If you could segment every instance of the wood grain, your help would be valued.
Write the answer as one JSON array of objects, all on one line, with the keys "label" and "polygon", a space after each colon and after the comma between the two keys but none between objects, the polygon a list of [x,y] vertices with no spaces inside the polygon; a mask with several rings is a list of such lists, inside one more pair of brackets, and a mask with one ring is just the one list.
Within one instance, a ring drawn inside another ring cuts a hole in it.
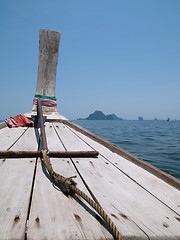
[{"label": "wood grain", "polygon": [[39,45],[39,56],[38,77],[36,93],[37,94],[55,97],[55,93],[56,75],[58,56],[59,47],[60,39],[60,33],[55,31],[47,30],[40,30],[39,35],[40,40]]},{"label": "wood grain", "polygon": [[99,143],[107,148],[112,152],[116,153],[126,159],[144,169],[150,173],[156,176],[166,182],[170,185],[180,190],[180,180],[162,171],[154,166],[132,154],[118,146],[112,143],[107,140],[100,137],[94,134],[78,125],[73,122],[65,120],[60,120],[60,122],[62,122],[81,133],[82,133],[91,139]]},{"label": "wood grain", "polygon": [[[24,239],[26,230],[26,223],[28,212],[29,205],[35,165],[35,159],[23,159],[25,160],[17,159],[6,159],[0,161],[0,197],[1,201],[0,214],[0,239]],[[35,134],[33,129],[31,128],[26,131],[12,147],[11,150],[21,150],[22,148],[25,150],[37,150],[37,143]],[[7,131],[5,136],[10,136],[11,140],[14,140],[15,135],[18,136],[25,130],[20,128],[13,131],[10,129],[8,134]],[[7,142],[11,144],[11,141],[9,141]]]},{"label": "wood grain", "polygon": [[[30,214],[27,231],[27,238],[30,239],[113,239],[111,235],[101,223],[96,219],[97,215],[90,209],[85,204],[82,200],[78,198],[66,197],[57,186],[53,185],[46,171],[40,161],[38,161],[37,170]],[[73,175],[78,175],[75,180],[82,189],[89,195],[82,181],[72,163],[70,159],[51,159],[54,170],[66,177],[69,177]],[[51,123],[46,123],[47,144],[49,149],[52,151],[60,150],[64,150],[63,145],[57,135]]]},{"label": "wood grain", "polygon": [[1,151],[8,150],[9,150],[9,149],[21,136],[27,129],[28,128],[10,128],[6,127],[8,128],[4,128],[0,130],[0,149]]},{"label": "wood grain", "polygon": [[81,133],[76,131],[73,129],[70,130],[76,133],[75,134],[81,138],[82,140],[91,145],[92,148],[95,149],[100,152],[103,157],[109,160],[110,164],[111,163],[117,168],[125,174],[131,179],[135,182],[141,186],[161,201],[172,209],[178,214],[180,215],[180,206],[179,202],[180,196],[180,191],[162,180],[162,179],[154,175],[137,165],[132,163],[133,162],[128,161],[124,158],[113,152],[101,144],[96,141],[93,140]]},{"label": "wood grain", "polygon": [[[115,217],[113,219],[123,235],[127,237],[138,236],[138,231],[131,233],[135,228],[126,229],[128,228],[130,223],[135,223],[142,231],[144,233],[151,238],[156,239],[160,238],[167,239],[175,238],[180,235],[179,215],[177,214],[147,191],[112,164],[110,159],[99,156],[98,159],[75,160],[74,163],[81,175],[88,185],[100,203],[109,214]],[[58,131],[67,150],[89,150],[91,143],[87,140],[87,144],[81,140],[78,136],[64,128],[59,123],[59,127],[56,123]],[[126,216],[126,220],[130,221],[123,225],[122,216]],[[100,145],[98,151],[101,153]]]}]

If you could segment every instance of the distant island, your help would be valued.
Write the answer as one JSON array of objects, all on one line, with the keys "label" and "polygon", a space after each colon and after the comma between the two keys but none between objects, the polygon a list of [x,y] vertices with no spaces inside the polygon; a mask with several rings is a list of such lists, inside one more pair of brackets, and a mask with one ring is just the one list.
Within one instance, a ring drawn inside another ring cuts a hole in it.
[{"label": "distant island", "polygon": [[82,119],[84,118],[79,118],[76,120],[122,120],[124,119],[120,118],[114,114],[105,115],[102,111],[98,111],[96,110],[95,112],[91,114],[86,118]]}]

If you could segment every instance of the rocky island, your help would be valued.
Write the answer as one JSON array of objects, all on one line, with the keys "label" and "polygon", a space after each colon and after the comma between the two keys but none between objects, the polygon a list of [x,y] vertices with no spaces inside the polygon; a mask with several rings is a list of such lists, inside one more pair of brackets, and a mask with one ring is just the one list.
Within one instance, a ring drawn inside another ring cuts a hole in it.
[{"label": "rocky island", "polygon": [[95,112],[91,114],[86,118],[82,119],[84,118],[79,118],[76,120],[122,120],[124,119],[120,118],[114,114],[105,115],[102,111],[98,111],[96,110]]}]

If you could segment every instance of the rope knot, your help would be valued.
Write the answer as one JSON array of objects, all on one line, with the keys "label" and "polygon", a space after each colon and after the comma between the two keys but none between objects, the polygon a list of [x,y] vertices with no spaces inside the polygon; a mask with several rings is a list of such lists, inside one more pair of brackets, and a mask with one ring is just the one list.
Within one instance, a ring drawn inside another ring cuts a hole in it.
[{"label": "rope knot", "polygon": [[62,176],[62,175],[59,174],[54,171],[53,170],[52,177],[53,179],[62,186],[62,190],[65,195],[72,195],[74,192],[74,190],[77,184],[73,179],[74,178],[76,178],[76,176],[72,176],[67,178]]},{"label": "rope knot", "polygon": [[76,178],[76,176],[71,176],[73,177],[66,178],[64,179],[64,183],[62,185],[62,190],[64,194],[68,195],[72,195],[74,192],[74,190],[77,184],[73,179],[74,178]]}]

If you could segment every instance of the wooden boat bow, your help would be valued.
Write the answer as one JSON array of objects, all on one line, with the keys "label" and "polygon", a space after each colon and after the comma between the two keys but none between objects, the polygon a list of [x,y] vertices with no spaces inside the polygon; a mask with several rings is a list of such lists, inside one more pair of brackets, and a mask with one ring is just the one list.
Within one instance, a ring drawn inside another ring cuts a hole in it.
[{"label": "wooden boat bow", "polygon": [[[40,122],[33,127],[8,128],[5,123],[0,124],[0,177],[0,193],[0,239],[29,239],[33,240],[48,239],[115,239],[142,239],[146,240],[153,239],[180,239],[180,181],[147,163],[121,148],[95,135],[72,122],[57,112],[55,91],[56,69],[57,65],[60,39],[60,33],[48,30],[40,30],[38,81],[32,111],[24,115],[33,120],[37,114],[38,102],[43,105],[39,110]],[[118,235],[113,233],[103,218],[110,224],[111,218],[116,227],[116,232],[122,233]],[[47,170],[44,160],[50,158],[53,169]],[[60,172],[63,176],[57,184],[54,180]],[[76,184],[73,180],[76,175]],[[63,180],[65,187],[61,186]],[[72,186],[67,185],[72,182]],[[96,207],[96,212],[92,206]]]}]

